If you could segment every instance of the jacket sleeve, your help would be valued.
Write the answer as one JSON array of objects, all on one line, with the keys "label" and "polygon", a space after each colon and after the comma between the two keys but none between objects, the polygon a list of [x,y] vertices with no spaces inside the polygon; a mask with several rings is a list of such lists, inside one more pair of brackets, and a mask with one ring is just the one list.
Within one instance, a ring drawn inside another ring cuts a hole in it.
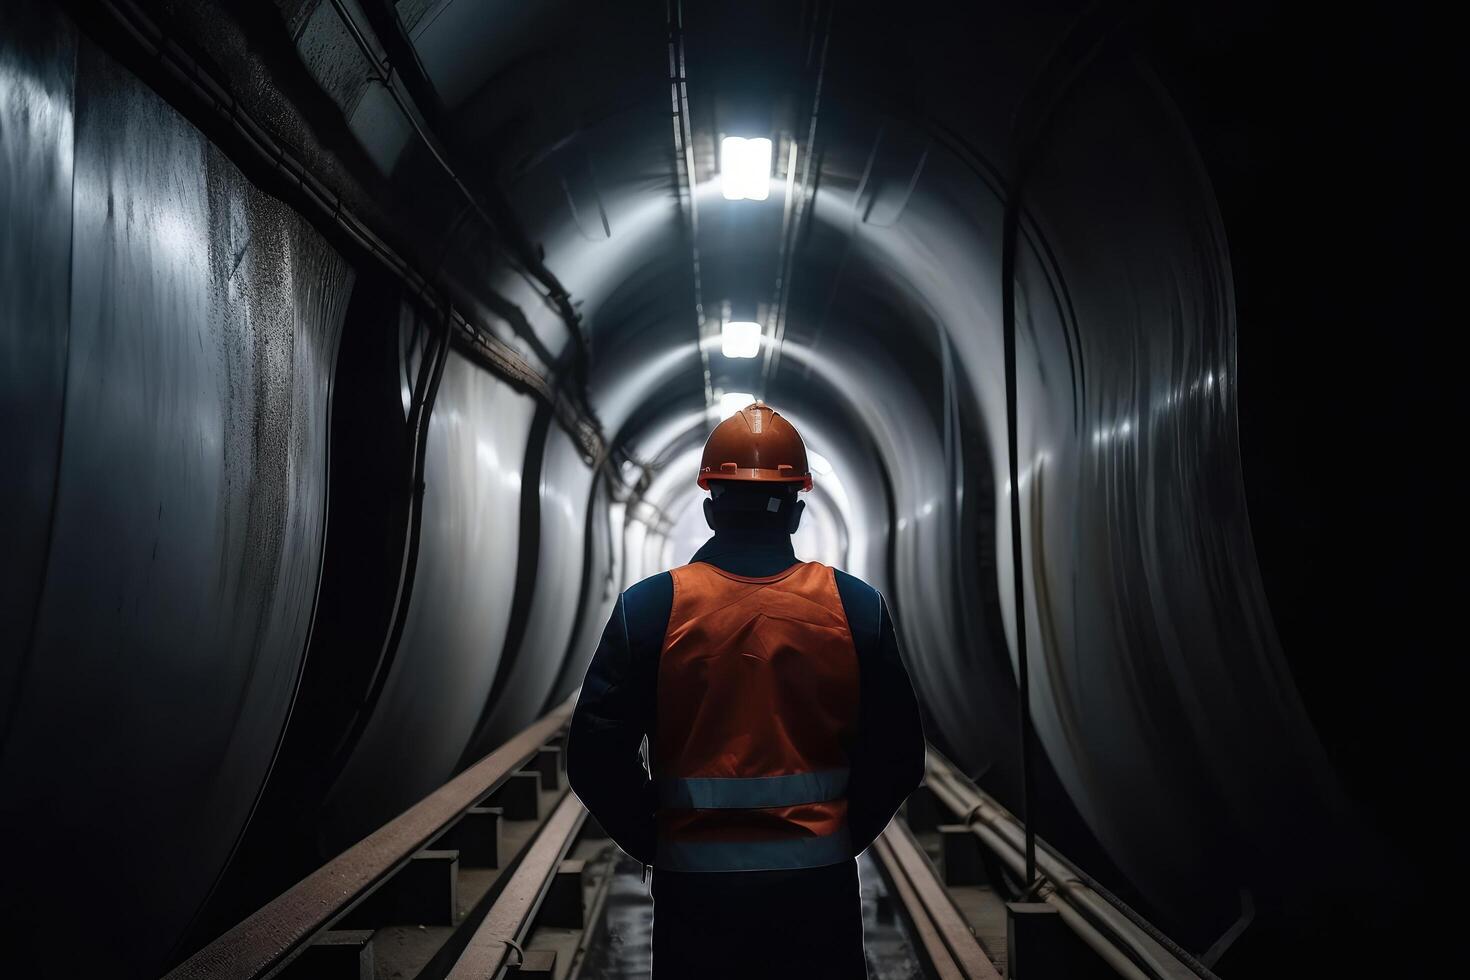
[{"label": "jacket sleeve", "polygon": [[861,853],[882,832],[906,798],[923,780],[926,745],[916,699],[901,657],[893,622],[881,595],[872,589],[873,614],[865,637],[854,637],[859,650],[861,672],[859,717],[850,775],[848,822],[855,853]]},{"label": "jacket sleeve", "polygon": [[655,848],[655,793],[641,754],[641,742],[652,726],[651,686],[643,676],[629,641],[625,596],[620,596],[589,666],[572,719],[568,741],[568,776],[572,787],[585,806],[620,847],[643,864],[652,865]]}]

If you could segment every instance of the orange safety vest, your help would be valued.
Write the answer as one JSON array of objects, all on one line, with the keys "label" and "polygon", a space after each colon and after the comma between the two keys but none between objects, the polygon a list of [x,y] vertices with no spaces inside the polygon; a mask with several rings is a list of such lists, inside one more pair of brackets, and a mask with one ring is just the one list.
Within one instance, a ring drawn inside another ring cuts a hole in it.
[{"label": "orange safety vest", "polygon": [[744,871],[822,867],[853,857],[846,822],[849,751],[856,728],[859,693],[858,658],[832,569],[819,563],[799,563],[777,575],[757,578],[737,576],[704,562],[672,569],[673,603],[658,666],[656,735],[651,758],[659,796],[657,868],[680,871]]}]

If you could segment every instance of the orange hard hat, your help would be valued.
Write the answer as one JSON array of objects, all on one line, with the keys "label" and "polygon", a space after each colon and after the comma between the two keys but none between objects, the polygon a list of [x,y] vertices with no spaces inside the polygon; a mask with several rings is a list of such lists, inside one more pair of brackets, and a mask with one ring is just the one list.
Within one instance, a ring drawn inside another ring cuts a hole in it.
[{"label": "orange hard hat", "polygon": [[798,484],[803,492],[813,488],[804,442],[794,426],[768,406],[758,401],[743,408],[719,424],[710,435],[704,448],[698,485],[707,491],[710,480]]}]

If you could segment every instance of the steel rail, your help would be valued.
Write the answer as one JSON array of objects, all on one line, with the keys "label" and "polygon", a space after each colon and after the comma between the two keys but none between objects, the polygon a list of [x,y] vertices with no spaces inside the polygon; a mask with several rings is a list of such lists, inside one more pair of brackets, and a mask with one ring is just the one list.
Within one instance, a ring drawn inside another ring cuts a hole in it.
[{"label": "steel rail", "polygon": [[529,762],[545,743],[562,731],[570,718],[573,703],[568,700],[443,786],[311,874],[171,971],[164,980],[254,980],[268,976],[299,954],[316,935],[330,928],[461,816]]},{"label": "steel rail", "polygon": [[[1215,980],[1219,979],[1151,926],[1140,925],[1140,917],[1130,909],[1127,915],[1088,881],[1065,858],[1040,839],[1036,839],[1035,869],[1044,886],[1037,897],[1057,908],[1064,922],[1093,950],[1123,976],[1139,980]],[[1025,876],[1027,833],[1019,820],[999,803],[973,785],[931,748],[926,763],[926,784],[944,806],[960,817],[985,847],[1003,861],[1016,876]]]},{"label": "steel rail", "polygon": [[1001,975],[956,907],[902,820],[893,820],[872,846],[915,931],[939,980],[1001,980]]},{"label": "steel rail", "polygon": [[449,973],[446,980],[485,980],[498,976],[507,967],[518,965],[509,961],[512,950],[520,952],[560,864],[572,845],[588,813],[574,794],[568,791],[542,828]]}]

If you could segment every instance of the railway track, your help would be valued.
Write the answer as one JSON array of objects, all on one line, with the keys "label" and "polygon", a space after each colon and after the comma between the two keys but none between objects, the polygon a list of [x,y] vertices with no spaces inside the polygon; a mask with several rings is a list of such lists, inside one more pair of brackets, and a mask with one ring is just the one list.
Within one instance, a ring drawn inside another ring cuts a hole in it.
[{"label": "railway track", "polygon": [[[171,971],[165,980],[396,980],[488,980],[507,977],[576,980],[601,938],[609,892],[618,873],[619,853],[566,786],[563,748],[571,703],[562,705],[389,823],[320,868]],[[945,980],[1042,980],[1119,976],[1164,980],[1210,976],[1193,968],[1082,882],[1062,858],[1046,848],[1039,862],[1044,878],[1022,901],[1013,901],[1021,824],[931,750],[926,782],[868,852],[879,873],[878,919],[897,923],[914,962],[885,968],[884,976],[927,976]]]}]

